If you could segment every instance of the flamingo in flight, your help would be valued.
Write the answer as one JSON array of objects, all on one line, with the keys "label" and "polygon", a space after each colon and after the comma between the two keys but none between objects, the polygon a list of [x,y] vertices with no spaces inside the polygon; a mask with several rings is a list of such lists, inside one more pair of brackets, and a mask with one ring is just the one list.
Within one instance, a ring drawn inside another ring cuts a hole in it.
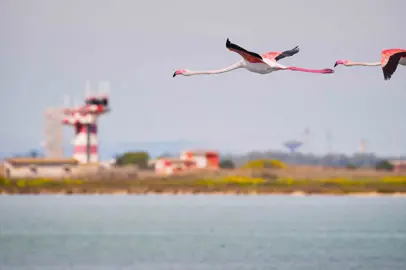
[{"label": "flamingo in flight", "polygon": [[255,73],[262,74],[267,74],[275,71],[284,70],[299,71],[304,72],[326,74],[330,74],[334,72],[332,69],[323,69],[319,70],[302,68],[291,66],[284,66],[276,62],[284,58],[292,56],[299,52],[298,46],[292,49],[281,52],[270,52],[260,55],[254,52],[249,51],[235,44],[231,43],[229,39],[227,39],[226,44],[226,48],[231,51],[238,53],[243,59],[232,65],[228,67],[222,69],[205,71],[193,71],[186,69],[182,69],[174,71],[173,78],[177,75],[182,75],[186,76],[208,74],[217,74],[231,71],[236,69],[243,68]]},{"label": "flamingo in flight", "polygon": [[384,80],[390,80],[392,76],[396,70],[398,65],[406,66],[406,49],[388,49],[381,52],[381,62],[354,62],[346,60],[337,60],[334,65],[334,67],[339,65],[343,65],[348,67],[353,66],[381,66],[384,76]]}]

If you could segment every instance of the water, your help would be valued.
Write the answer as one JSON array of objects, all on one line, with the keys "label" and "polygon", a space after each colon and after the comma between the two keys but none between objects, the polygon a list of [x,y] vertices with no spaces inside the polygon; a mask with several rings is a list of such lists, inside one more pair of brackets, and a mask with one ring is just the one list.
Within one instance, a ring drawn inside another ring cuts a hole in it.
[{"label": "water", "polygon": [[384,197],[339,197],[317,196],[303,197],[281,196],[162,196],[0,196],[0,269],[39,269],[43,270],[60,269],[137,269],[177,269],[181,270],[208,269],[212,270],[223,269],[286,269],[333,270],[358,269],[379,270],[406,269],[406,198]]}]

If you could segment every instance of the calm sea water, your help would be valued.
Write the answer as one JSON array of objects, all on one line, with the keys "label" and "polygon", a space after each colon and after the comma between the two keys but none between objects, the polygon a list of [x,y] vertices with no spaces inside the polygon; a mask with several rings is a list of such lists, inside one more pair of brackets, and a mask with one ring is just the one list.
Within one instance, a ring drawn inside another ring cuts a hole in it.
[{"label": "calm sea water", "polygon": [[317,196],[303,197],[281,196],[152,196],[0,196],[0,269],[110,269],[177,269],[181,270],[206,269],[282,269],[334,270],[357,269],[380,270],[406,269],[406,198],[386,197],[339,197]]}]

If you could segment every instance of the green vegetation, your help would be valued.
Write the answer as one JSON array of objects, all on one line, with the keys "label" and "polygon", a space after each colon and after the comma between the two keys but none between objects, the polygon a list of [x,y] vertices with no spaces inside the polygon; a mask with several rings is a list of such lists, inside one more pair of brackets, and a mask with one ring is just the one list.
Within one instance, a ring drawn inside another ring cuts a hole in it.
[{"label": "green vegetation", "polygon": [[43,178],[27,179],[12,179],[12,180],[0,177],[0,193],[35,193],[42,193],[43,188],[51,188],[51,190],[58,191],[58,190],[63,191],[63,190],[68,191],[68,188],[84,184],[84,181],[76,179],[55,180]]},{"label": "green vegetation", "polygon": [[117,157],[116,161],[117,165],[121,166],[130,165],[137,165],[140,169],[144,169],[148,168],[148,161],[150,157],[148,152],[145,152],[141,151],[139,152],[127,152]]},{"label": "green vegetation", "polygon": [[391,171],[395,168],[394,167],[390,162],[386,160],[383,160],[379,162],[376,165],[376,170],[382,170]]},{"label": "green vegetation", "polygon": [[353,170],[357,169],[356,165],[352,164],[349,164],[345,167],[348,169]]},{"label": "green vegetation", "polygon": [[268,179],[261,177],[239,176],[238,175],[217,177],[189,176],[157,177],[146,179],[88,180],[88,181],[77,179],[54,180],[50,179],[14,179],[12,180],[0,178],[0,193],[31,193],[35,194],[42,193],[63,193],[67,194],[82,193],[114,193],[118,192],[138,194],[151,193],[261,193],[267,194],[301,192],[308,194],[342,194],[375,192],[380,193],[390,193],[401,192],[406,193],[406,176],[388,176],[371,179],[330,178],[317,180],[307,179],[295,179],[287,177],[279,177],[275,179]]},{"label": "green vegetation", "polygon": [[225,169],[234,169],[235,167],[235,166],[234,162],[230,159],[223,159],[225,160],[221,160],[219,164],[219,167]]},{"label": "green vegetation", "polygon": [[262,159],[258,159],[260,160],[253,160],[248,162],[244,165],[241,167],[244,169],[272,169],[270,168],[279,169],[286,168],[287,166],[286,164],[278,160]]}]

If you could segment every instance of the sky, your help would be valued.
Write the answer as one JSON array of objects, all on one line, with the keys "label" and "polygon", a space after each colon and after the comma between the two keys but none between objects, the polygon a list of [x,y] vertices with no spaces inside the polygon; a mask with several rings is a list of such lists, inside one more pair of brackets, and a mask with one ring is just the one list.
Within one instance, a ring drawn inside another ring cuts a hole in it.
[{"label": "sky", "polygon": [[[391,48],[406,48],[406,37],[404,33],[406,0],[330,0],[285,1],[257,0],[246,1],[212,0],[201,1],[179,0],[164,1],[102,0],[1,0],[0,5],[0,75],[1,111],[0,153],[17,152],[39,147],[44,138],[44,109],[51,106],[62,106],[65,94],[79,101],[83,99],[86,80],[90,80],[95,90],[99,81],[109,81],[112,112],[100,118],[99,138],[104,147],[112,148],[120,144],[166,142],[188,140],[209,147],[237,153],[252,150],[282,149],[284,141],[292,139],[301,140],[303,131],[308,127],[309,135],[303,148],[303,152],[324,153],[329,150],[350,154],[358,151],[360,140],[365,138],[367,151],[383,155],[398,155],[406,153],[406,125],[404,121],[406,93],[406,67],[400,66],[390,81],[384,81],[381,67],[338,67],[334,75],[325,75],[286,71],[262,75],[242,69],[222,74],[171,78],[176,69],[206,70],[222,68],[239,61],[241,57],[225,48],[226,39],[254,52],[284,51],[299,46],[301,51],[292,57],[281,60],[280,64],[311,68],[332,68],[337,59],[375,62],[380,60],[380,50]],[[72,140],[73,131],[67,128],[66,144]]]}]

